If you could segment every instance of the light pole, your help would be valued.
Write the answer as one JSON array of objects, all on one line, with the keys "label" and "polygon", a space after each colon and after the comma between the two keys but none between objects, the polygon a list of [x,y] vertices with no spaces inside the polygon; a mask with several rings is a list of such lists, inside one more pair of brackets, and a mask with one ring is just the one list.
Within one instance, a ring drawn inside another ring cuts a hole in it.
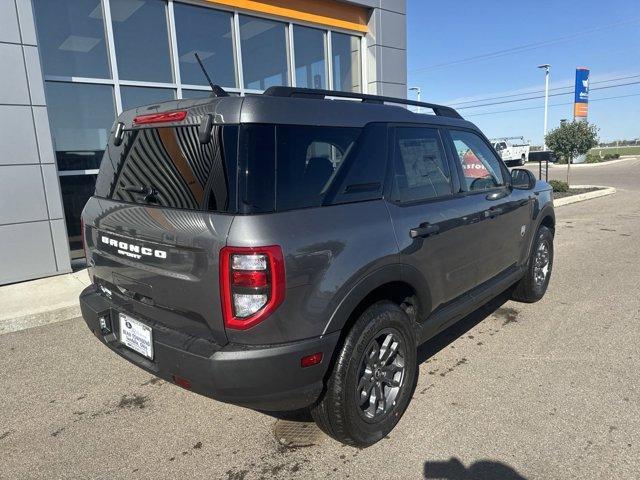
[{"label": "light pole", "polygon": [[551,65],[547,64],[544,64],[537,67],[545,70],[545,91],[544,114],[544,119],[543,142],[543,150],[547,150],[546,143],[547,126],[548,112],[548,103],[549,81],[549,77]]},{"label": "light pole", "polygon": [[[412,87],[407,90],[411,91],[415,91],[416,93],[417,101],[420,102],[421,98],[421,88],[419,87]],[[421,107],[418,107],[418,113],[421,113]]]}]

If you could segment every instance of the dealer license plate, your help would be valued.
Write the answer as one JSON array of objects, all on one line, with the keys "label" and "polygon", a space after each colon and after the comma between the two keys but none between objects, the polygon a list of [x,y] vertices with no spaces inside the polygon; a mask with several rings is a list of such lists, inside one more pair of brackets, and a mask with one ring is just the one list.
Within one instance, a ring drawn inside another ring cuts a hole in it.
[{"label": "dealer license plate", "polygon": [[134,351],[150,359],[153,359],[153,348],[152,329],[143,323],[123,313],[119,313],[120,335],[120,340],[122,344]]}]

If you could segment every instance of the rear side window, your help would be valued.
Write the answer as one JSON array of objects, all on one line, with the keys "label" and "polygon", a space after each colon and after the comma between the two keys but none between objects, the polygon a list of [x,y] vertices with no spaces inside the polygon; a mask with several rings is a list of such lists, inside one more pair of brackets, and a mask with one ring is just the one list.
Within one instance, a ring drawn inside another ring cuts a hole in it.
[{"label": "rear side window", "polygon": [[320,206],[337,174],[343,165],[345,159],[351,152],[360,133],[360,128],[344,128],[283,125],[276,127],[277,142],[276,157],[277,178],[276,189],[276,205],[278,210],[284,210]]},{"label": "rear side window", "polygon": [[[240,158],[241,184],[240,200],[242,213],[259,213],[315,207],[328,204],[367,200],[381,196],[384,173],[384,134],[379,136],[381,148],[374,152],[369,147],[368,135],[362,135],[362,129],[357,128],[291,125],[271,125],[249,124],[241,127],[240,141],[243,151]],[[366,152],[371,157],[367,160],[369,168],[362,166],[361,152]]]},{"label": "rear side window", "polygon": [[205,146],[198,141],[198,126],[191,126],[149,128],[126,131],[121,146],[116,146],[110,141],[102,163],[96,186],[96,196],[132,203],[156,205],[165,207],[226,213],[235,211],[237,140],[237,127],[232,125],[214,127],[211,141]]},{"label": "rear side window", "polygon": [[394,151],[394,176],[393,197],[400,202],[411,202],[431,199],[452,194],[451,174],[438,129],[419,127],[399,127],[395,130]]}]

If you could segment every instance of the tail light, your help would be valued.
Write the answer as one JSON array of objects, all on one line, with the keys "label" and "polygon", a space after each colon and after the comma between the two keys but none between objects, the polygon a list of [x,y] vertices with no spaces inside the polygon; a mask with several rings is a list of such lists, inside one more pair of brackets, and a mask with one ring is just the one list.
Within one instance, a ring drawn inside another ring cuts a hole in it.
[{"label": "tail light", "polygon": [[137,125],[157,123],[173,122],[180,121],[184,120],[187,115],[187,111],[173,111],[171,112],[158,113],[141,115],[137,116],[133,119],[133,123]]},{"label": "tail light", "polygon": [[285,295],[285,274],[283,254],[280,246],[268,246],[264,247],[223,247],[220,254],[220,280],[222,307],[225,326],[230,329],[245,330],[252,327],[265,319],[283,302]]}]

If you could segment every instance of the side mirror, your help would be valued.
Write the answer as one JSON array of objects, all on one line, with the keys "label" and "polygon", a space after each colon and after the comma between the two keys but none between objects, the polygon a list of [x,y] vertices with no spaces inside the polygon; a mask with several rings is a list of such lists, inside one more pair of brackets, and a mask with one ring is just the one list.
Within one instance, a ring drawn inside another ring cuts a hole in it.
[{"label": "side mirror", "polygon": [[512,169],[511,172],[511,184],[514,189],[527,190],[532,190],[535,186],[536,182],[536,178],[532,172],[526,169]]}]

